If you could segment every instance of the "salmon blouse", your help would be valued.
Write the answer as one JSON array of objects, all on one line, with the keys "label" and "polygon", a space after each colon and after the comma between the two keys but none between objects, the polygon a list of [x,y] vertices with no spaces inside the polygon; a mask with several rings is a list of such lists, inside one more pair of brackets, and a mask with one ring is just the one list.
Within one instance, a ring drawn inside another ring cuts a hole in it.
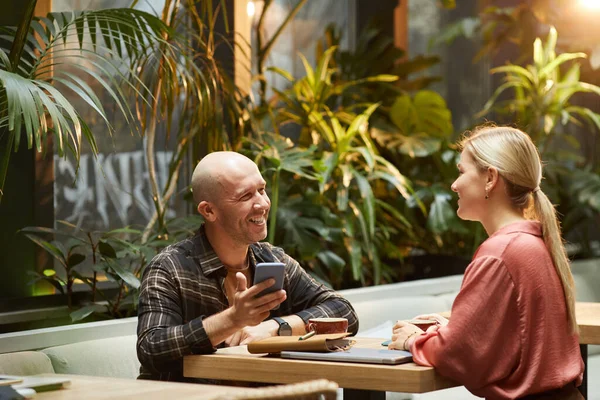
[{"label": "salmon blouse", "polygon": [[447,326],[430,328],[427,332],[416,337],[410,349],[417,364],[435,367],[440,374],[461,383],[473,394],[490,399],[512,399],[561,387],[570,382],[581,385],[584,366],[579,347],[577,335],[570,333],[562,286],[542,237],[541,223],[534,221],[521,221],[504,227],[493,234],[479,247],[465,273],[461,288],[453,304],[451,318]]}]

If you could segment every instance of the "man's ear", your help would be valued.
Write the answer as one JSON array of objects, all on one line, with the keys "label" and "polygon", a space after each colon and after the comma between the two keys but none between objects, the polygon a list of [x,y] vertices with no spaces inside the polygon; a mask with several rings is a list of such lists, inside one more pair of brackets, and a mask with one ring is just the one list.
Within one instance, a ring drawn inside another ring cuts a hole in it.
[{"label": "man's ear", "polygon": [[212,222],[216,220],[216,216],[215,211],[211,203],[210,203],[206,201],[203,201],[198,204],[197,211],[203,216],[206,221],[208,221]]}]

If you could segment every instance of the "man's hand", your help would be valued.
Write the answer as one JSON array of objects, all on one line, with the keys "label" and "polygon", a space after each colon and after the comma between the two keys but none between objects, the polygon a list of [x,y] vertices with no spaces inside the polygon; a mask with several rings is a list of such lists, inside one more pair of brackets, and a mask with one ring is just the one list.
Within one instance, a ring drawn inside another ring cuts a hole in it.
[{"label": "man's hand", "polygon": [[277,331],[280,326],[273,320],[267,320],[255,326],[247,326],[225,340],[225,345],[230,346],[245,345],[252,342],[277,335]]},{"label": "man's hand", "polygon": [[275,279],[270,279],[255,285],[248,289],[246,277],[243,273],[236,273],[237,284],[236,291],[231,309],[231,314],[232,321],[236,326],[243,327],[254,326],[259,324],[269,316],[270,311],[286,299],[286,292],[282,290],[267,294],[257,298],[255,296],[271,286],[275,283]]}]

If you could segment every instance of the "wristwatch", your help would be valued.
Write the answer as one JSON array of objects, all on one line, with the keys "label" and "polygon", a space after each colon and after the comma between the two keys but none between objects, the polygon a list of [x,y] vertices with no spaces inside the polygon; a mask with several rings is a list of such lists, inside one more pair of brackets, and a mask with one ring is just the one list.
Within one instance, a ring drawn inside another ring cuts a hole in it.
[{"label": "wristwatch", "polygon": [[292,329],[291,327],[286,321],[279,317],[274,317],[273,319],[279,324],[279,328],[277,332],[278,336],[291,336],[292,334]]}]

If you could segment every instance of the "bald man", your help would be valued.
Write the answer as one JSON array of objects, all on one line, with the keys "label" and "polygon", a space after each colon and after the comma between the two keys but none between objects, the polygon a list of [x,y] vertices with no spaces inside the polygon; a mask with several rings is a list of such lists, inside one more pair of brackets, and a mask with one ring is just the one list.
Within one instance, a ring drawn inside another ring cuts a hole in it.
[{"label": "bald man", "polygon": [[[168,247],[155,257],[144,271],[139,300],[137,353],[141,363],[140,378],[165,380],[192,381],[183,377],[182,357],[189,354],[209,354],[224,346],[234,346],[276,335],[303,335],[309,318],[320,317],[343,317],[349,319],[349,332],[356,333],[358,329],[357,317],[351,305],[339,295],[312,279],[299,265],[281,249],[261,241],[267,237],[267,219],[270,207],[270,200],[266,192],[266,183],[254,162],[241,154],[233,152],[214,152],[202,159],[195,169],[192,178],[192,189],[197,209],[205,221],[194,236]],[[256,264],[262,262],[281,262],[285,264],[284,289],[256,298],[257,294],[274,283],[272,279],[251,287]]]}]

